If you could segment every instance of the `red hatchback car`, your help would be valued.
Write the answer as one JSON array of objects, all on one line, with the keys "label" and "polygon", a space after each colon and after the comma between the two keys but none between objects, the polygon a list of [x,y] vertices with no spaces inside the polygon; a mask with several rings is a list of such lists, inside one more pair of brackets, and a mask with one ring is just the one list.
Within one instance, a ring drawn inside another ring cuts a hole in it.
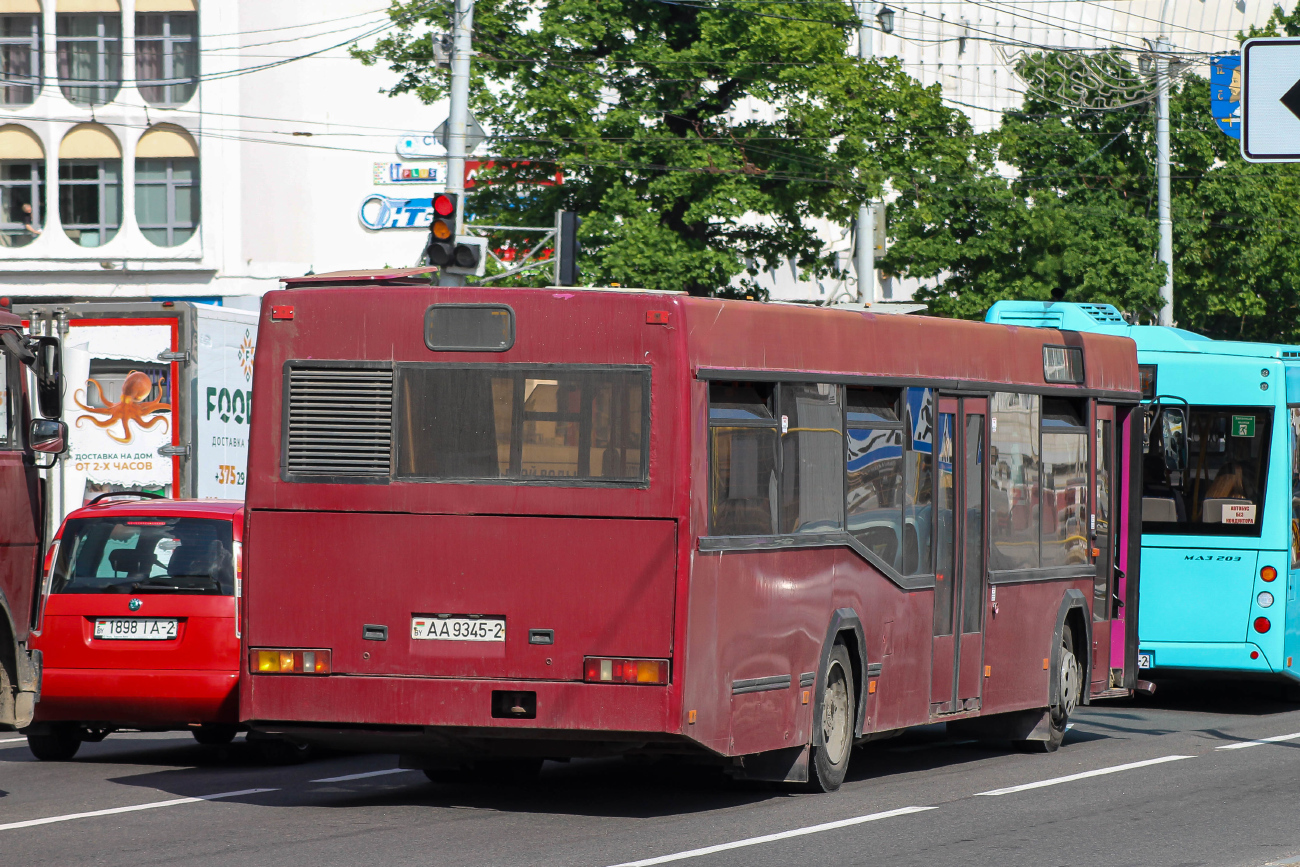
[{"label": "red hatchback car", "polygon": [[42,760],[65,760],[74,756],[83,741],[97,741],[117,729],[190,730],[201,744],[225,744],[237,734],[240,666],[239,610],[243,503],[236,501],[147,499],[141,494],[108,494],[67,516],[47,557],[45,591],[33,644],[44,654],[44,681],[33,724],[26,731],[31,751]]}]

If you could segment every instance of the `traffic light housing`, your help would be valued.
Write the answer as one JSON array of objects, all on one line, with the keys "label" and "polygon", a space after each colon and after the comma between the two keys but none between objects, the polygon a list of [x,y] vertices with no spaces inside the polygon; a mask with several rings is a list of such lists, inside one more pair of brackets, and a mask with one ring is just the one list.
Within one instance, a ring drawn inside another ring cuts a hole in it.
[{"label": "traffic light housing", "polygon": [[457,235],[454,240],[454,245],[451,263],[443,268],[447,273],[483,276],[485,272],[487,238],[464,235]]},{"label": "traffic light housing", "polygon": [[455,229],[460,197],[455,194],[441,193],[434,196],[432,205],[433,215],[426,251],[427,263],[444,269],[453,264],[455,256]]},{"label": "traffic light housing", "polygon": [[583,221],[575,212],[561,211],[558,216],[557,225],[556,253],[557,257],[556,286],[574,286],[580,284],[580,271],[577,260],[582,251],[577,233]]}]

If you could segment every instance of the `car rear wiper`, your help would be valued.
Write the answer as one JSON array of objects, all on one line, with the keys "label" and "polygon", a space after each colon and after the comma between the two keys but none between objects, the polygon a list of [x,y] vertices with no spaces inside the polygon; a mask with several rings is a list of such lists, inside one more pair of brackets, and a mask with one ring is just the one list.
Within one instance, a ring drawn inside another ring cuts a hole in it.
[{"label": "car rear wiper", "polygon": [[190,592],[204,593],[209,592],[209,588],[198,586],[188,585],[184,586],[159,582],[139,582],[132,585],[133,592],[159,592],[163,591]]}]

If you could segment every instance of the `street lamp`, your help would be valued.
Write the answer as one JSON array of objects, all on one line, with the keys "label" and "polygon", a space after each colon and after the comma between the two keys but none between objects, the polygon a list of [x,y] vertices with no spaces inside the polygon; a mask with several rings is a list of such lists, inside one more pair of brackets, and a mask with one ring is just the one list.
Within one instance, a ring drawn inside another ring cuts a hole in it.
[{"label": "street lamp", "polygon": [[892,34],[894,27],[894,19],[895,15],[894,11],[887,6],[882,6],[876,16],[879,23],[881,32],[887,34]]}]

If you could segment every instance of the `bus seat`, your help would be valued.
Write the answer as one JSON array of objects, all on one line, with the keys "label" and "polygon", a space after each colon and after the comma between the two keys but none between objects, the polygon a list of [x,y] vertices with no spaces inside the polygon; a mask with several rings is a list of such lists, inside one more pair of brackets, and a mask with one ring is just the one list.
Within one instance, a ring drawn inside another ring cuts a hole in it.
[{"label": "bus seat", "polygon": [[1177,522],[1177,510],[1175,500],[1170,498],[1142,497],[1142,521]]},{"label": "bus seat", "polygon": [[1202,518],[1202,523],[1222,523],[1223,506],[1229,504],[1252,504],[1252,500],[1241,498],[1207,498],[1203,503],[1201,512]]}]

